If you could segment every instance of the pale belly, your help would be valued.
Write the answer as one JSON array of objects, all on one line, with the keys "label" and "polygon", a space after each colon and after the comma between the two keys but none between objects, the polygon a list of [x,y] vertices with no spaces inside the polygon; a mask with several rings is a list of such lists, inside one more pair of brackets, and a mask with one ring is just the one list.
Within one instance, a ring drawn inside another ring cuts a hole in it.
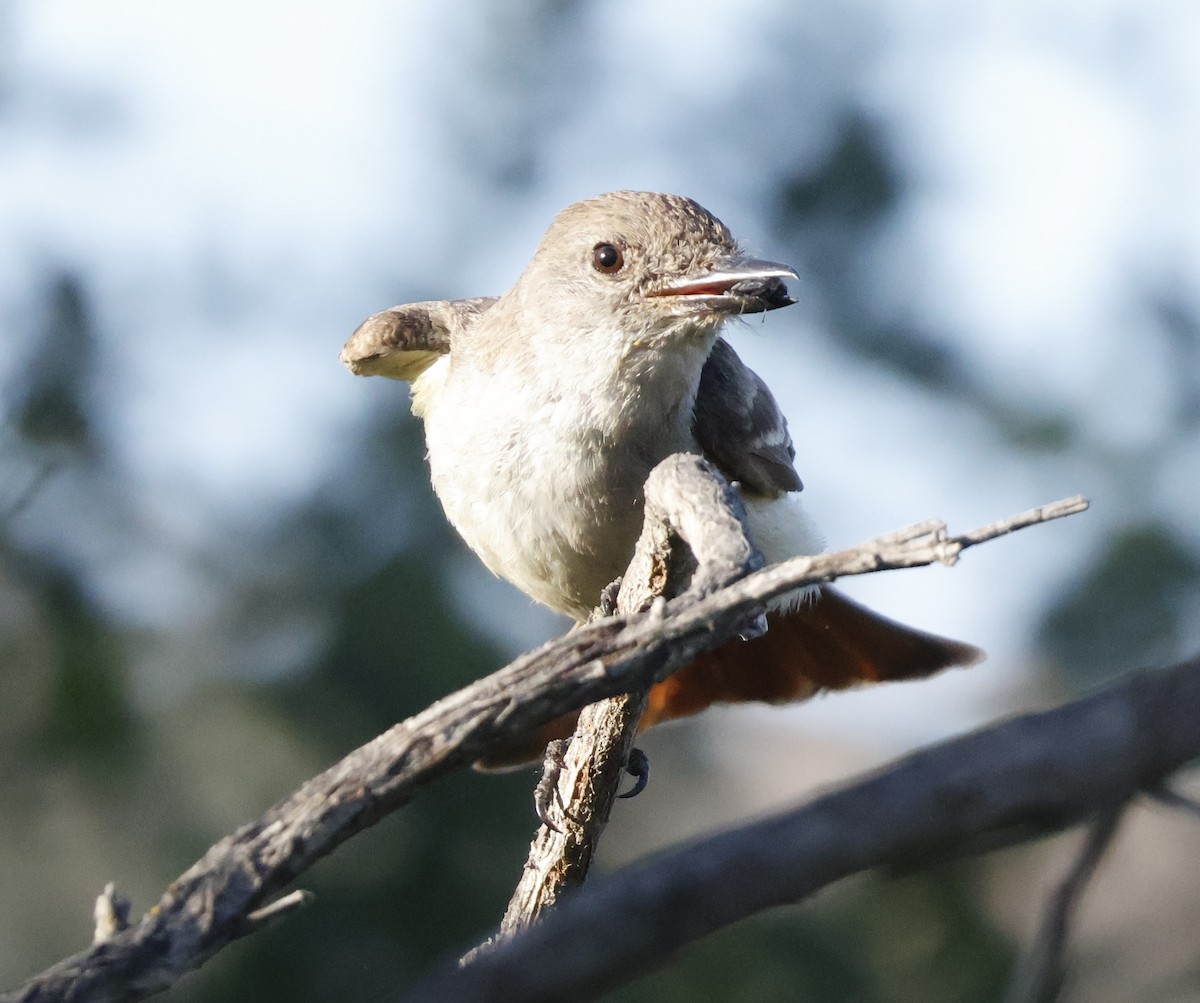
[{"label": "pale belly", "polygon": [[631,499],[626,513],[594,513],[586,518],[578,494],[556,490],[536,494],[524,488],[491,486],[492,502],[485,507],[464,500],[454,484],[435,477],[434,484],[450,521],[488,568],[546,606],[581,620],[599,601],[601,590],[622,574],[632,555],[641,524],[641,499]]},{"label": "pale belly", "polygon": [[[597,604],[602,590],[623,574],[631,558],[643,521],[643,485],[653,466],[674,452],[699,450],[691,433],[690,407],[680,412],[676,423],[658,421],[601,431],[578,419],[578,401],[544,402],[536,417],[513,409],[514,393],[501,393],[495,384],[447,394],[444,382],[447,360],[441,360],[414,384],[414,412],[424,420],[433,486],[450,522],[489,569],[548,607],[582,620]],[[819,552],[822,540],[794,494],[779,500],[746,499],[751,533],[771,563],[796,555]],[[465,424],[454,417],[467,407],[477,419]]]},{"label": "pale belly", "polygon": [[560,419],[550,408],[535,422],[494,407],[490,420],[467,429],[449,419],[451,399],[443,398],[424,414],[432,483],[449,521],[487,567],[544,605],[580,620],[597,605],[601,591],[625,571],[642,527],[642,485],[656,462],[691,443],[679,435],[664,436],[658,428],[654,449],[645,444],[652,436],[629,433],[617,439],[586,428],[572,418]]}]

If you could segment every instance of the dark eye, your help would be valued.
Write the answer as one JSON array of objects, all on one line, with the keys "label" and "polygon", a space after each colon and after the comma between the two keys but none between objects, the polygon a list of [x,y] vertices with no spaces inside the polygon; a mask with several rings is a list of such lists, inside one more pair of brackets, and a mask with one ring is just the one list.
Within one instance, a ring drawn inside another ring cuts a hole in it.
[{"label": "dark eye", "polygon": [[593,249],[593,263],[595,268],[602,273],[611,274],[618,272],[624,265],[623,252],[616,246],[609,243],[600,243]]}]

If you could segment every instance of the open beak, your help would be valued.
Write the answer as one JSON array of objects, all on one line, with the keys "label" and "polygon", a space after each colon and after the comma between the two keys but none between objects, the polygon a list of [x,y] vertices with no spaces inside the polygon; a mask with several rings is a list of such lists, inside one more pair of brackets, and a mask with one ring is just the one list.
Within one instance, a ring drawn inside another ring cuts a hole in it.
[{"label": "open beak", "polygon": [[795,304],[796,300],[788,294],[786,279],[798,280],[797,273],[787,265],[745,257],[737,256],[719,261],[713,268],[674,280],[646,295],[676,298],[701,310],[741,314],[763,312]]}]

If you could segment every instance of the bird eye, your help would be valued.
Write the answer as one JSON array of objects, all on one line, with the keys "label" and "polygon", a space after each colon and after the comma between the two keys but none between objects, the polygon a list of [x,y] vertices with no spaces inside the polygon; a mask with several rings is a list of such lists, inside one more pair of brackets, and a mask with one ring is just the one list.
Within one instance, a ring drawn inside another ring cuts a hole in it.
[{"label": "bird eye", "polygon": [[623,252],[616,246],[609,243],[601,243],[596,245],[593,251],[593,263],[595,268],[602,273],[611,274],[618,272],[624,265]]}]

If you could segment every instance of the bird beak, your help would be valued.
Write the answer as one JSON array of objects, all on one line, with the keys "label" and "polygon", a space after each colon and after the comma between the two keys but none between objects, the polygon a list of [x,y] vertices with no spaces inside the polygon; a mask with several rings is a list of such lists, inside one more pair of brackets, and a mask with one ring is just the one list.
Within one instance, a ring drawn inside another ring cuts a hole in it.
[{"label": "bird beak", "polygon": [[787,265],[740,256],[720,260],[711,269],[676,279],[646,295],[675,298],[701,310],[742,314],[768,311],[794,304],[796,300],[787,293],[786,279],[798,280],[798,274]]}]

